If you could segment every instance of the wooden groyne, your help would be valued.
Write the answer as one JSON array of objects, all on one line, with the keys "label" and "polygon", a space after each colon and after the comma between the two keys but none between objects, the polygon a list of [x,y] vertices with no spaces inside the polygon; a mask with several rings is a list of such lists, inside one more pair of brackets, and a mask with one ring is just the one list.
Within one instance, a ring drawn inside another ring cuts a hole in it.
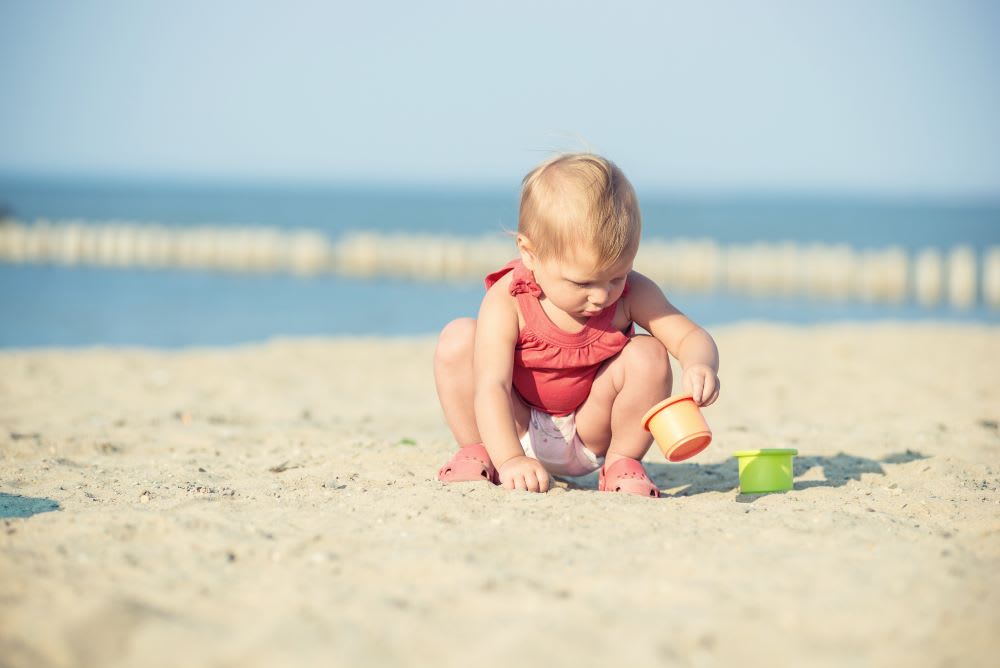
[{"label": "wooden groyne", "polygon": [[[284,272],[304,275],[330,273],[358,277],[390,277],[432,281],[478,279],[513,257],[513,240],[499,236],[474,238],[433,235],[355,233],[335,242],[317,231],[248,227],[173,227],[120,222],[97,224],[79,221],[22,223],[8,220],[0,225],[0,262],[218,270],[236,272]],[[791,296],[894,304],[912,302],[930,307],[944,303],[963,310],[981,303],[1000,310],[1000,245],[978,252],[969,245],[945,249],[927,248],[912,254],[899,247],[858,250],[846,245],[763,243],[723,245],[711,240],[644,240],[635,268],[671,289],[702,292],[719,291],[756,296]]]}]

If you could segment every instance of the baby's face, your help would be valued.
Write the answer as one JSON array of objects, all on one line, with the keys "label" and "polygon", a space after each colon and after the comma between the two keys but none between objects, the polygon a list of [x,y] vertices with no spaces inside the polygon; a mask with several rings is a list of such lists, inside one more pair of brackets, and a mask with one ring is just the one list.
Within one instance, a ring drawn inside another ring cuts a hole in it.
[{"label": "baby's face", "polygon": [[532,263],[535,279],[547,299],[559,309],[576,318],[590,318],[621,297],[634,260],[634,253],[627,255],[614,264],[604,269],[596,269],[596,255],[589,251],[576,253],[570,258],[552,258],[542,261],[537,259]]}]

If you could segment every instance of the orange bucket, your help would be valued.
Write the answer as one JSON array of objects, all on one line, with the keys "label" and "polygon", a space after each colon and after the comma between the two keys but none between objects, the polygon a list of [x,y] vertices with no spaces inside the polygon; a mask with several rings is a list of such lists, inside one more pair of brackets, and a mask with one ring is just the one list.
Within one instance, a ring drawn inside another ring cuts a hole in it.
[{"label": "orange bucket", "polygon": [[644,416],[642,422],[644,430],[650,431],[668,461],[675,462],[690,458],[702,451],[711,443],[712,437],[710,429],[699,408],[689,393],[671,397],[654,405]]}]

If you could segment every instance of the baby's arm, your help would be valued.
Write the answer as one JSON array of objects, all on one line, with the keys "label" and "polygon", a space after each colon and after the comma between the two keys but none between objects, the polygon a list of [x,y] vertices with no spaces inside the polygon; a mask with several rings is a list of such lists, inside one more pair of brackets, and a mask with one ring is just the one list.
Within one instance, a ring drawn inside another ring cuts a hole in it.
[{"label": "baby's arm", "polygon": [[721,386],[718,379],[719,357],[717,346],[712,338],[705,330],[689,319],[670,303],[656,284],[644,275],[633,272],[630,278],[630,291],[627,298],[627,305],[630,318],[657,338],[680,363],[683,369],[682,386],[684,391],[692,395],[696,403],[702,406],[710,405],[716,400]]},{"label": "baby's arm", "polygon": [[518,317],[515,302],[505,290],[506,283],[501,281],[488,291],[481,305],[476,330],[474,354],[475,398],[474,404],[477,425],[485,447],[500,476],[501,484],[508,489],[521,489],[544,492],[548,489],[549,481],[546,471],[537,460],[527,457],[520,444],[511,406],[512,376],[514,352],[519,330]]}]

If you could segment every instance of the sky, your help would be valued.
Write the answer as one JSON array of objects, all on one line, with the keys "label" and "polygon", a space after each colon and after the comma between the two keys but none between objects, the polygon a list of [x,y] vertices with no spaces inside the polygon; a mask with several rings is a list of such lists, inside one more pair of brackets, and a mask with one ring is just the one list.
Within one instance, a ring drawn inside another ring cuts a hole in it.
[{"label": "sky", "polygon": [[607,155],[646,191],[801,192],[1000,197],[1000,2],[904,0],[636,2],[445,2],[57,1],[0,0],[0,173],[9,175],[166,178],[231,181],[511,186],[551,151],[589,149]]}]

